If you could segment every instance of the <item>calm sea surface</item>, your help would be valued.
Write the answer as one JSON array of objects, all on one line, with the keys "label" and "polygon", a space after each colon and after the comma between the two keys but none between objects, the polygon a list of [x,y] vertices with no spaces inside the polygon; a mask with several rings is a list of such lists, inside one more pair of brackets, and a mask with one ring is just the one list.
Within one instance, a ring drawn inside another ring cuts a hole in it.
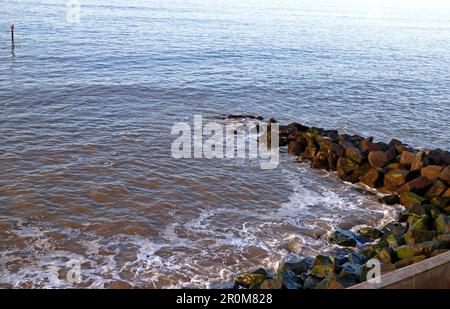
[{"label": "calm sea surface", "polygon": [[[450,147],[450,5],[442,1],[426,1],[427,6],[408,1],[249,1],[81,1],[80,24],[68,24],[66,1],[0,1],[0,287],[72,287],[71,271],[81,268],[81,281],[74,286],[87,287],[135,286],[140,287],[216,287],[230,281],[234,274],[262,266],[273,269],[282,258],[310,255],[331,249],[325,235],[337,227],[349,228],[356,225],[382,225],[395,215],[396,209],[378,204],[376,195],[364,194],[356,187],[338,181],[333,174],[312,170],[282,152],[280,166],[274,170],[262,170],[256,160],[173,159],[170,154],[172,125],[180,121],[192,123],[194,115],[202,115],[207,121],[226,113],[244,113],[336,129],[343,133],[357,133],[386,141],[396,137],[415,147]],[[10,50],[9,22],[16,24],[16,49]]]}]

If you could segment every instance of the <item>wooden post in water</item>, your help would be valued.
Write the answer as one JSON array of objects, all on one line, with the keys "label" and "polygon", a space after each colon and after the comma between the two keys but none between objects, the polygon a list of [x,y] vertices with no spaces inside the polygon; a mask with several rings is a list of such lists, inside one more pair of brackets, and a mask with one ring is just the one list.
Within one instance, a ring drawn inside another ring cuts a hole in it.
[{"label": "wooden post in water", "polygon": [[14,31],[15,27],[14,24],[11,24],[10,28],[11,32],[11,41],[12,47],[15,47],[14,36]]}]

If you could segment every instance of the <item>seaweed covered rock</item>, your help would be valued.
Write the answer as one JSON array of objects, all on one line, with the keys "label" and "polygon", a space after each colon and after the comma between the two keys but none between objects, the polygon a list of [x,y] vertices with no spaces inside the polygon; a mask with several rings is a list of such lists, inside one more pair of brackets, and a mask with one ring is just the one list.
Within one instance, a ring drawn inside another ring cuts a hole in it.
[{"label": "seaweed covered rock", "polygon": [[312,266],[310,271],[311,275],[312,275],[318,278],[323,278],[327,276],[329,274],[334,272],[334,264],[335,262],[333,257],[329,256],[321,255],[317,255],[314,260],[314,262]]},{"label": "seaweed covered rock", "polygon": [[422,204],[426,199],[423,197],[422,197],[419,195],[412,192],[405,192],[400,195],[400,201],[403,206],[407,207],[411,207],[419,205],[423,205]]},{"label": "seaweed covered rock", "polygon": [[405,234],[404,239],[407,245],[408,244],[416,244],[431,240],[436,236],[436,232],[435,231],[421,230],[415,230],[411,229]]},{"label": "seaweed covered rock", "polygon": [[428,241],[423,243],[415,244],[409,244],[401,246],[395,249],[396,256],[400,259],[404,259],[409,258],[420,255],[426,255],[426,256],[430,255],[433,251],[439,247],[439,243],[432,241]]},{"label": "seaweed covered rock", "polygon": [[267,279],[267,276],[263,274],[257,273],[241,273],[243,274],[238,274],[235,278],[235,283],[241,286],[246,288],[255,287],[259,287],[262,282]]},{"label": "seaweed covered rock", "polygon": [[361,182],[372,188],[376,188],[382,185],[383,181],[383,176],[384,174],[382,169],[380,168],[371,168],[361,176],[360,181]]},{"label": "seaweed covered rock", "polygon": [[345,157],[358,164],[364,163],[362,162],[365,161],[365,158],[359,149],[359,148],[353,146],[349,146],[345,151]]},{"label": "seaweed covered rock", "polygon": [[447,215],[441,214],[435,219],[435,220],[433,225],[436,231],[436,233],[441,234],[445,234],[450,233],[450,219]]},{"label": "seaweed covered rock", "polygon": [[337,162],[337,167],[338,177],[343,180],[346,181],[353,183],[357,183],[363,173],[363,169],[356,163],[348,159],[341,157],[340,157]]},{"label": "seaweed covered rock", "polygon": [[376,239],[381,237],[385,234],[382,231],[376,228],[368,227],[364,227],[360,229],[359,228],[358,233],[364,236],[372,239]]},{"label": "seaweed covered rock", "polygon": [[399,170],[393,170],[389,171],[385,174],[384,181],[384,186],[388,189],[392,191],[395,191],[399,189],[409,180],[408,176],[410,175],[410,171],[401,169],[397,169]]}]

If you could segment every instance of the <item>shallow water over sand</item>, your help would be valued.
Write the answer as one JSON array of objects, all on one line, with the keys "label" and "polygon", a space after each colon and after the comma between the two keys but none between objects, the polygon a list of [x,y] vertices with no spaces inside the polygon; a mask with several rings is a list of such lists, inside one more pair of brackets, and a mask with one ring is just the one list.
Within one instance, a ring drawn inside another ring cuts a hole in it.
[{"label": "shallow water over sand", "polygon": [[16,24],[16,47],[13,55],[7,43],[7,31],[0,36],[0,199],[0,286],[33,287],[68,287],[74,284],[66,280],[71,263],[80,263],[82,281],[74,286],[90,287],[117,286],[156,287],[209,287],[229,281],[236,272],[262,266],[273,268],[278,261],[289,256],[309,255],[331,249],[325,234],[337,227],[349,228],[359,224],[380,225],[392,218],[396,209],[378,204],[376,196],[337,180],[335,175],[313,170],[282,152],[280,166],[275,170],[262,170],[256,160],[175,160],[170,153],[172,124],[181,121],[192,123],[194,115],[201,114],[207,121],[226,113],[256,114],[286,122],[291,121],[370,136],[387,141],[395,137],[413,146],[449,148],[450,82],[450,22],[445,10],[437,6],[424,9],[413,5],[403,9],[381,5],[354,5],[353,1],[339,6],[324,2],[305,4],[292,1],[261,1],[243,4],[239,1],[206,2],[100,1],[82,1],[81,24],[69,26],[65,20],[65,4],[61,1],[9,1],[0,11]]}]

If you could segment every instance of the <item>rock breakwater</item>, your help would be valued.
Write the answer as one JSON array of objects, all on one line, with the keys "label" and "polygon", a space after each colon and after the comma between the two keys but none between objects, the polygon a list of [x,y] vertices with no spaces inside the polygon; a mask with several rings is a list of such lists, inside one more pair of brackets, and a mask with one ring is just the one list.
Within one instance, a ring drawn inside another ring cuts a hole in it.
[{"label": "rock breakwater", "polygon": [[[446,251],[450,249],[450,152],[440,149],[415,149],[394,138],[388,142],[374,142],[373,138],[356,135],[339,134],[337,130],[327,130],[320,128],[310,127],[297,123],[279,126],[281,147],[287,147],[288,154],[295,155],[298,162],[308,162],[312,168],[337,172],[337,177],[344,181],[352,183],[360,183],[377,190],[384,195],[378,202],[389,205],[402,204],[405,208],[394,221],[381,228],[373,227],[363,227],[355,233],[348,230],[337,230],[330,235],[329,242],[337,245],[338,249],[331,252],[313,257],[303,257],[293,261],[285,261],[280,264],[274,275],[263,269],[259,269],[253,272],[240,274],[235,278],[235,287],[252,288],[277,288],[300,289],[325,288],[344,288],[367,280],[367,275],[371,268],[368,262],[374,259],[379,262],[382,274],[413,264]],[[268,124],[276,122],[269,118]]]}]

